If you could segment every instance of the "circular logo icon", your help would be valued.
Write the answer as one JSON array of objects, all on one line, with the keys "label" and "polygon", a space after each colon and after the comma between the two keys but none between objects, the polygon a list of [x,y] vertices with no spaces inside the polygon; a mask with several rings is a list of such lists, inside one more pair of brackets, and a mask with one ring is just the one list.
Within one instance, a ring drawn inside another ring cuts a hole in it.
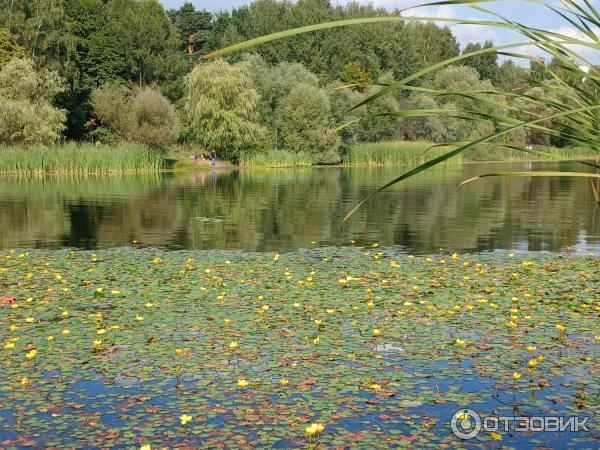
[{"label": "circular logo icon", "polygon": [[472,439],[478,435],[481,429],[482,425],[481,419],[478,413],[471,409],[459,409],[453,415],[451,421],[451,428],[455,436],[459,437],[460,439],[467,440]]}]

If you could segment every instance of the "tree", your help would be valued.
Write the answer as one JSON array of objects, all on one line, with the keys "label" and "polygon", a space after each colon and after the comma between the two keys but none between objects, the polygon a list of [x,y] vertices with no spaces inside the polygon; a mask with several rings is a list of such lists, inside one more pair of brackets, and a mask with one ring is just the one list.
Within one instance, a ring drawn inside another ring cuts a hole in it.
[{"label": "tree", "polygon": [[165,58],[175,53],[177,46],[177,37],[172,28],[164,9],[157,0],[110,0],[107,5],[107,16],[110,32],[120,44],[123,50],[124,60],[129,72],[128,78],[141,86],[147,83],[164,81],[160,75],[165,72]]},{"label": "tree", "polygon": [[[383,140],[391,140],[403,137],[400,120],[395,117],[377,116],[377,114],[396,112],[402,109],[398,101],[394,96],[384,96],[370,103],[361,109],[361,114],[362,118],[359,128],[356,133],[359,141],[368,142],[375,142]],[[391,73],[387,73],[380,77],[378,82],[384,84],[388,84],[393,81],[393,77]],[[368,97],[378,92],[381,88],[376,86],[369,86],[365,91],[364,95]]]},{"label": "tree", "polygon": [[[481,79],[491,80],[492,82],[496,82],[498,75],[498,57],[496,52],[491,52],[470,57],[464,61],[465,65],[472,67],[478,71]],[[463,55],[494,47],[493,41],[488,40],[482,45],[479,43],[468,43],[463,51]]]},{"label": "tree", "polygon": [[20,58],[24,57],[25,55],[24,49],[17,43],[13,36],[7,28],[0,28],[0,67],[1,67],[10,60],[15,57]]},{"label": "tree", "polygon": [[[494,114],[498,115],[497,107],[490,104],[478,103],[459,95],[447,95],[436,97],[429,94],[419,93],[414,93],[409,96],[405,109],[444,109],[450,111],[449,114],[408,119],[404,120],[404,128],[408,139],[414,140],[421,139],[440,143],[466,140],[483,136],[494,131],[494,124],[487,122],[468,121],[452,117],[457,112],[463,113],[470,112]],[[489,80],[480,80],[478,72],[474,68],[463,66],[446,67],[437,73],[427,87],[440,91],[451,92],[465,92],[488,91],[494,88]]]},{"label": "tree", "polygon": [[371,74],[367,70],[362,67],[360,63],[354,61],[349,63],[344,66],[343,71],[341,75],[341,80],[348,84],[357,84],[357,90],[364,90],[368,86],[373,85],[373,80]]},{"label": "tree", "polygon": [[512,91],[524,88],[528,86],[528,73],[526,69],[517,65],[511,60],[505,60],[499,68],[496,80],[496,84],[503,89],[510,91]]},{"label": "tree", "polygon": [[185,48],[190,59],[196,51],[201,50],[204,45],[208,42],[212,28],[212,15],[205,10],[197,11],[191,3],[187,2],[178,10],[173,9],[168,11],[167,13],[171,21],[177,29],[179,36],[180,48]]},{"label": "tree", "polygon": [[331,121],[331,110],[329,100],[324,90],[302,83],[293,88],[287,97],[282,100],[277,109],[277,116],[278,127],[282,140],[283,147],[295,152],[304,152],[311,155],[315,163],[337,163],[340,159],[339,150],[340,140],[330,127]]},{"label": "tree", "polygon": [[220,158],[227,159],[236,163],[242,153],[255,150],[265,136],[265,128],[259,124],[258,106],[261,98],[253,85],[248,69],[248,63],[231,64],[223,60],[217,60],[211,63],[199,64],[185,79],[185,104],[184,108],[196,142],[209,149],[217,151]]},{"label": "tree", "polygon": [[13,58],[0,69],[0,144],[6,145],[15,144],[32,144],[37,143],[50,144],[60,140],[66,118],[65,112],[53,106],[52,101],[55,95],[64,89],[64,82],[56,72],[43,70],[37,71],[33,61],[26,59]]}]

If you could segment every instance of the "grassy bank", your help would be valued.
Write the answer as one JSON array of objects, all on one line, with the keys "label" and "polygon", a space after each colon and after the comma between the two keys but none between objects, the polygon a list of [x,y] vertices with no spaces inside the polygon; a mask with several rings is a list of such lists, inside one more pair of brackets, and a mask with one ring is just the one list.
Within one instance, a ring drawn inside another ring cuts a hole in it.
[{"label": "grassy bank", "polygon": [[[181,252],[124,248],[94,252],[60,250],[0,251],[0,296],[16,300],[0,302],[0,359],[2,366],[0,389],[5,414],[0,415],[0,439],[4,447],[100,448],[173,448],[308,448],[352,448],[409,447],[414,448],[464,447],[464,442],[453,435],[448,424],[455,410],[470,406],[482,415],[513,416],[517,410],[529,415],[598,416],[600,373],[600,296],[593,290],[600,282],[599,261],[592,257],[495,254],[409,257],[387,248],[324,248],[277,255],[231,251]],[[592,448],[597,441],[593,433],[512,433],[501,436],[506,448],[533,448],[536,442],[551,442],[558,448]],[[492,448],[493,436],[483,431],[476,442],[483,448]],[[312,423],[323,424],[323,431],[310,436],[306,429]]]},{"label": "grassy bank", "polygon": [[251,155],[243,155],[240,161],[239,166],[247,168],[276,168],[295,167],[310,166],[313,164],[312,159],[308,154],[301,152],[297,153],[285,150],[273,150],[262,153],[259,153]]},{"label": "grassy bank", "polygon": [[0,148],[0,173],[25,175],[34,174],[92,174],[115,173],[128,173],[161,170],[165,162],[160,153],[138,144],[122,144],[114,146],[97,146],[90,144],[81,144],[69,143],[64,145],[50,147],[40,146],[20,147],[16,146]]},{"label": "grassy bank", "polygon": [[[393,141],[391,142],[367,143],[357,144],[351,148],[345,156],[343,161],[345,165],[401,165],[423,163],[447,152],[449,147],[432,148],[428,150],[433,144],[426,142]],[[512,161],[558,159],[588,159],[600,156],[589,149],[570,147],[566,148],[546,147],[539,146],[533,149],[539,152],[547,153],[550,155],[534,154],[492,145],[487,145],[476,148],[449,160],[449,164],[471,161]]]}]

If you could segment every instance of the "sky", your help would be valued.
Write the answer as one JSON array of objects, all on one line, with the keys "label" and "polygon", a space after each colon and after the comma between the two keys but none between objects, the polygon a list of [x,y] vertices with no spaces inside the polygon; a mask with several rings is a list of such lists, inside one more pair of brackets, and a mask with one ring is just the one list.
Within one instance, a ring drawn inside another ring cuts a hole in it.
[{"label": "sky", "polygon": [[[582,34],[563,19],[542,6],[520,1],[497,1],[486,3],[485,7],[526,25],[531,25],[543,29],[562,33],[572,37],[582,38]],[[451,28],[463,47],[470,42],[482,42],[489,39],[493,40],[495,44],[508,44],[523,41],[522,37],[515,33],[495,28],[472,25],[452,25]],[[446,5],[443,6],[414,8],[402,14],[406,16],[431,17],[449,19],[492,19],[485,15],[466,6]],[[205,9],[213,12],[230,9],[248,4],[251,0],[189,0],[199,9]],[[401,0],[358,0],[364,4],[371,3],[378,7],[384,7],[390,10],[397,8],[404,9],[427,1]],[[589,58],[593,63],[598,63],[598,58],[595,52],[581,46],[579,50],[583,56]],[[186,0],[160,0],[167,9],[180,7]],[[536,48],[531,46],[527,48],[518,48],[517,52],[540,56],[544,56],[542,52]],[[345,4],[344,0],[331,2]]]}]

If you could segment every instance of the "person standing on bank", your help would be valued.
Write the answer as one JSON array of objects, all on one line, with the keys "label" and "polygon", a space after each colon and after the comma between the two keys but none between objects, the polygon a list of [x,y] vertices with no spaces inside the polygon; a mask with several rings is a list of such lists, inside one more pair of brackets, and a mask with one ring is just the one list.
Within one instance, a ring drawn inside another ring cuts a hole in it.
[{"label": "person standing on bank", "polygon": [[216,151],[214,150],[212,150],[210,154],[211,160],[211,165],[214,166],[216,165]]}]

